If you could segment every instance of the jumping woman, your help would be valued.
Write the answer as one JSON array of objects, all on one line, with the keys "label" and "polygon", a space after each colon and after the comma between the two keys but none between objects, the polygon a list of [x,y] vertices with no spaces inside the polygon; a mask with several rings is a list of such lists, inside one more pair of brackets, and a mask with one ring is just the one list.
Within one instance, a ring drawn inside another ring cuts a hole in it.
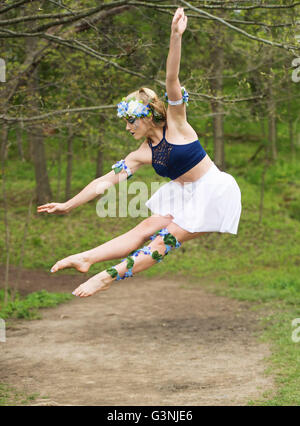
[{"label": "jumping woman", "polygon": [[[186,112],[188,93],[180,84],[178,76],[180,65],[182,35],[188,23],[183,8],[177,8],[172,21],[169,52],[167,60],[166,79],[166,97],[168,104],[168,109],[155,92],[147,88],[142,88],[130,94],[119,103],[117,115],[126,122],[126,128],[136,140],[143,139],[142,145],[112,166],[112,171],[90,183],[77,195],[65,203],[50,203],[38,207],[38,212],[45,212],[59,214],[67,213],[72,209],[96,197],[110,187],[132,176],[143,164],[151,164],[158,175],[172,179],[157,190],[145,204],[154,213],[131,230],[91,250],[70,256],[57,262],[51,269],[51,273],[71,266],[82,272],[87,272],[92,264],[103,261],[123,258],[121,262],[94,276],[74,290],[73,294],[82,297],[90,296],[99,291],[106,290],[114,280],[120,280],[134,275],[162,261],[169,251],[180,248],[183,243],[209,232],[216,232],[237,234],[241,211],[241,191],[233,176],[220,170],[210,158],[201,145],[195,131],[187,121]],[[144,245],[147,241],[151,241],[148,245]]]}]

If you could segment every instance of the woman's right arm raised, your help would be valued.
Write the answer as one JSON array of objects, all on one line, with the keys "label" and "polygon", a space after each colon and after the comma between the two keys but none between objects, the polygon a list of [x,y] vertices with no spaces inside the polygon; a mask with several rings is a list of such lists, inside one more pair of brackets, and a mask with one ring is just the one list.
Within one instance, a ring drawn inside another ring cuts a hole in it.
[{"label": "woman's right arm raised", "polygon": [[[104,193],[105,190],[114,185],[128,178],[127,172],[123,170],[116,174],[114,170],[113,170],[99,178],[95,179],[91,182],[79,193],[71,199],[64,203],[49,203],[37,207],[37,212],[40,213],[44,212],[58,214],[64,214],[68,213],[73,209],[93,199],[99,195]],[[130,153],[125,157],[125,163],[130,169],[132,174],[138,170],[142,165],[151,162],[151,158],[149,156],[149,152],[151,153],[148,146],[146,148],[146,140],[137,150]]]}]

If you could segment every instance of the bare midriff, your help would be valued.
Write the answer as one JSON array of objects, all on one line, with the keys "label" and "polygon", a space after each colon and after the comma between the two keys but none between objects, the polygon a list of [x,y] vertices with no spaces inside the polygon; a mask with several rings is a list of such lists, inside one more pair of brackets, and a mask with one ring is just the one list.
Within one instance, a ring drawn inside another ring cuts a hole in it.
[{"label": "bare midriff", "polygon": [[185,182],[192,182],[197,180],[207,173],[207,171],[211,168],[214,163],[213,162],[208,155],[207,153],[204,158],[197,164],[192,168],[177,178],[172,181],[182,184],[183,186]]}]

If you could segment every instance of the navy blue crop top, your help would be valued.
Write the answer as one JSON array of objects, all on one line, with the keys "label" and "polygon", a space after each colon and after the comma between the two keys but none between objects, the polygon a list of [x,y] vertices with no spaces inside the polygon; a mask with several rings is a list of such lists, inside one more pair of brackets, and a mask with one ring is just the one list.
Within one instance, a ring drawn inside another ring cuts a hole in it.
[{"label": "navy blue crop top", "polygon": [[168,177],[173,180],[180,176],[192,168],[202,160],[206,155],[206,153],[198,139],[191,143],[180,145],[172,144],[166,141],[165,136],[165,125],[163,131],[163,138],[157,145],[153,146],[149,140],[148,143],[152,150],[152,166],[158,174],[164,177]]}]

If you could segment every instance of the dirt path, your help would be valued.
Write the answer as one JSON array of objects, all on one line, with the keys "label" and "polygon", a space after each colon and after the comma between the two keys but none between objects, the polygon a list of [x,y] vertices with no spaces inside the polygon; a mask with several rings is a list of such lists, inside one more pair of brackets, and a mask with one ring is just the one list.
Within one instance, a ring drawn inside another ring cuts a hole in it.
[{"label": "dirt path", "polygon": [[[142,277],[135,277],[114,284],[109,290],[86,299],[77,298],[56,308],[42,310],[43,319],[32,321],[16,321],[7,329],[7,343],[0,343],[0,381],[13,385],[19,390],[50,398],[51,404],[78,405],[245,405],[250,400],[261,396],[264,391],[272,387],[272,379],[264,375],[264,357],[269,355],[269,348],[254,337],[257,326],[256,314],[250,311],[248,304],[209,294],[199,286],[187,285],[185,280],[146,279]],[[24,292],[43,289],[58,291],[71,291],[84,280],[84,276],[54,276],[38,271],[26,271],[22,278]]]}]

